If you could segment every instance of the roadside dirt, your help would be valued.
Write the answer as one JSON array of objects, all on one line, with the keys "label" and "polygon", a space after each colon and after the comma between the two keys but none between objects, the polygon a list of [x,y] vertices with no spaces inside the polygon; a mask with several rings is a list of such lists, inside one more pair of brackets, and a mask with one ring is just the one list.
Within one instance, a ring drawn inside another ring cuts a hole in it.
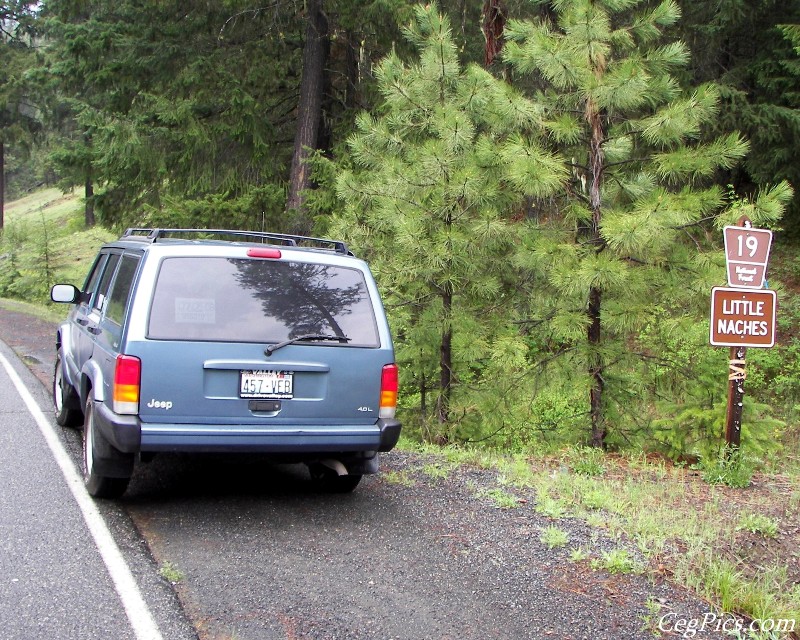
[{"label": "roadside dirt", "polygon": [[[635,547],[571,517],[553,521],[535,511],[535,495],[525,496],[513,509],[501,509],[488,492],[498,481],[494,472],[462,466],[436,478],[424,473],[429,460],[416,454],[395,451],[383,458],[383,474],[365,479],[354,495],[324,496],[314,493],[303,468],[273,465],[259,457],[164,455],[139,468],[121,505],[130,515],[158,563],[177,569],[176,591],[202,640],[296,639],[423,640],[506,638],[618,639],[686,636],[686,625],[714,614],[711,605],[671,583],[667,571],[612,575],[570,558],[570,549],[585,548],[597,552],[623,547],[635,556]],[[50,385],[55,339],[55,323],[0,306],[0,338],[18,353],[48,389]],[[798,524],[776,508],[775,516],[786,535],[773,542],[740,530],[727,553],[744,554],[748,565],[758,567],[759,558],[786,557],[790,571],[800,571]],[[569,536],[569,546],[550,550],[541,540],[542,531],[554,523]],[[757,479],[744,500],[766,501],[780,486]],[[692,630],[694,638],[722,638],[730,636],[713,626]],[[731,493],[732,505],[742,495]]]}]

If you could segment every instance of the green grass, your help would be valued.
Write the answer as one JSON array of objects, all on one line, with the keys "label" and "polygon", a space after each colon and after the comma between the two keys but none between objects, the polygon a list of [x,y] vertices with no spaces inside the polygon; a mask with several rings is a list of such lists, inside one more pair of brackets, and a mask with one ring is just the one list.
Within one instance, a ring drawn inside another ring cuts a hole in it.
[{"label": "green grass", "polygon": [[568,465],[576,474],[594,477],[603,475],[605,471],[604,458],[603,451],[599,449],[583,446],[585,447],[577,447],[569,451],[566,456]]},{"label": "green grass", "polygon": [[723,484],[735,488],[745,488],[750,484],[754,471],[755,464],[739,451],[728,452],[724,451],[718,456],[701,462],[697,467],[702,471],[704,480],[711,484]]},{"label": "green grass", "polygon": [[185,576],[175,565],[168,561],[164,561],[159,569],[159,575],[173,585],[177,584],[185,580]]},{"label": "green grass", "polygon": [[591,557],[591,552],[587,549],[583,547],[577,547],[570,550],[570,561],[578,563],[583,562],[589,560]]},{"label": "green grass", "polygon": [[[97,226],[86,230],[84,223],[83,201],[76,193],[62,194],[58,189],[46,189],[7,204],[4,214],[4,227],[0,241],[0,253],[4,254],[0,284],[0,296],[25,300],[44,309],[52,308],[49,298],[49,288],[57,282],[66,282],[81,286],[100,245],[114,238],[116,234]],[[11,273],[17,273],[12,280]]]},{"label": "green grass", "polygon": [[[623,574],[637,573],[669,574],[678,583],[698,593],[722,611],[763,619],[800,619],[800,588],[788,578],[785,558],[779,556],[772,563],[757,559],[758,564],[748,566],[746,557],[740,557],[734,565],[727,558],[737,553],[736,533],[746,531],[778,543],[784,534],[777,519],[765,513],[770,508],[792,523],[800,514],[800,491],[796,474],[778,476],[783,490],[769,489],[775,483],[762,479],[763,493],[755,495],[752,488],[734,488],[725,483],[710,484],[702,479],[702,472],[640,457],[610,456],[593,452],[586,466],[578,462],[579,449],[571,449],[557,456],[503,456],[453,447],[441,448],[409,444],[406,448],[421,452],[427,467],[445,466],[454,475],[454,462],[497,471],[497,488],[476,488],[477,496],[491,499],[498,508],[512,509],[528,502],[537,513],[553,521],[541,530],[540,541],[551,548],[569,546],[569,539],[558,523],[561,518],[581,518],[592,527],[602,530],[606,539],[625,539],[641,556],[624,545],[601,553],[582,547],[569,549],[572,562],[587,562],[594,570]],[[513,487],[514,495],[505,489]]]},{"label": "green grass", "polygon": [[82,202],[75,192],[64,194],[57,188],[49,188],[34,192],[20,199],[6,203],[4,219],[6,223],[13,220],[15,221],[38,218],[41,211],[45,213],[45,219],[50,222],[60,223],[71,221],[76,211],[82,208]]},{"label": "green grass", "polygon": [[630,552],[625,549],[619,548],[602,552],[600,558],[592,559],[591,566],[596,569],[602,569],[607,571],[612,574],[621,574],[640,573],[644,571],[644,567],[634,559]]},{"label": "green grass", "polygon": [[569,536],[565,531],[553,525],[550,525],[542,530],[540,538],[540,541],[550,549],[563,547],[567,545],[569,541]]},{"label": "green grass", "polygon": [[[786,573],[786,558],[777,557],[774,562],[748,567],[743,556],[737,566],[724,558],[737,551],[736,531],[748,531],[770,540],[778,540],[782,534],[777,519],[757,512],[761,500],[764,508],[774,506],[775,498],[785,501],[784,514],[790,520],[796,517],[796,491],[772,492],[758,498],[744,490],[705,484],[691,471],[639,464],[634,468],[620,461],[602,476],[589,477],[575,473],[540,473],[535,486],[538,495],[546,497],[550,504],[556,502],[564,508],[564,515],[584,518],[590,525],[603,528],[612,536],[623,536],[635,544],[652,565],[666,567],[682,583],[710,600],[723,610],[762,619],[797,619],[800,588],[789,580]],[[625,550],[614,550],[590,561],[593,568],[622,573],[643,570]],[[796,478],[783,480],[796,486]],[[740,500],[743,508],[735,508]]]},{"label": "green grass", "polygon": [[518,498],[508,493],[501,489],[486,489],[479,492],[478,497],[487,498],[493,501],[496,506],[501,509],[511,509],[518,508],[520,505]]},{"label": "green grass", "polygon": [[755,534],[758,534],[766,538],[775,539],[778,535],[778,523],[774,519],[759,513],[747,513],[742,516],[737,526],[737,530],[745,530]]},{"label": "green grass", "polygon": [[437,462],[424,465],[422,473],[431,478],[436,479],[443,479],[448,477],[455,466],[450,463],[441,463]]},{"label": "green grass", "polygon": [[408,487],[411,487],[415,485],[415,481],[410,472],[406,471],[390,471],[381,474],[382,480],[390,484]]},{"label": "green grass", "polygon": [[18,300],[6,298],[0,298],[0,307],[9,310],[27,314],[49,321],[57,322],[63,319],[66,314],[66,308],[62,305],[51,304],[47,306],[43,306],[40,304],[34,304]]}]

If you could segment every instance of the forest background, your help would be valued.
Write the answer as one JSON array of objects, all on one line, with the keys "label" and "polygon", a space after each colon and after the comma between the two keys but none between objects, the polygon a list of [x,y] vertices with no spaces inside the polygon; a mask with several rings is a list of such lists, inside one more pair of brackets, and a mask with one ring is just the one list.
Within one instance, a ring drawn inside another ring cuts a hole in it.
[{"label": "forest background", "polygon": [[115,232],[130,226],[264,229],[340,237],[372,265],[385,299],[402,371],[402,408],[406,434],[431,443],[468,443],[519,452],[577,444],[659,452],[678,460],[715,459],[722,444],[727,392],[728,350],[708,346],[710,287],[725,284],[722,227],[744,216],[777,233],[769,286],[779,292],[779,345],[749,351],[743,445],[748,454],[765,461],[782,446],[797,449],[800,368],[797,233],[800,211],[797,147],[800,126],[800,1],[651,2],[646,0],[450,1],[423,5],[401,0],[278,0],[259,6],[239,0],[214,3],[53,0],[31,3],[16,0],[0,5],[0,155],[5,201],[49,185],[83,191],[83,215],[69,224],[0,222],[3,227],[0,295],[43,301],[70,261],[61,238],[99,227]]}]

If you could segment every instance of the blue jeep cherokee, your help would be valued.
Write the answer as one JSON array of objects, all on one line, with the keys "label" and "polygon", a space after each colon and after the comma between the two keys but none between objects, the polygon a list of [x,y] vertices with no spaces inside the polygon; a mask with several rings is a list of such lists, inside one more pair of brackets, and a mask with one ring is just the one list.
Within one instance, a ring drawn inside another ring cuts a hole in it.
[{"label": "blue jeep cherokee", "polygon": [[352,491],[363,475],[378,471],[377,454],[394,448],[402,426],[395,418],[398,382],[391,335],[376,285],[366,263],[354,257],[343,242],[259,232],[177,229],[128,229],[120,239],[102,246],[82,289],[67,284],[54,285],[50,295],[54,301],[74,304],[57,333],[53,391],[57,423],[84,428],[84,479],[90,495],[113,498],[125,492],[137,461],[154,452],[267,452],[283,460],[307,463],[312,478],[329,491]]}]

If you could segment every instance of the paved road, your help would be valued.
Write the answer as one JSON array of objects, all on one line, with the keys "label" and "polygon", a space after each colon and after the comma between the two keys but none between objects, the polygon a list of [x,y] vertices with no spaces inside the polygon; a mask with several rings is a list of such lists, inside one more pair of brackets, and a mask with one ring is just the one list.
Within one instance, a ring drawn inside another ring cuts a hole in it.
[{"label": "paved road", "polygon": [[[47,414],[42,413],[39,407],[49,407],[49,398],[40,383],[5,344],[0,341],[0,638],[11,640],[112,638],[120,640],[196,638],[169,586],[157,574],[156,568],[127,516],[112,505],[102,505],[102,513],[84,491],[73,462],[75,442],[67,440]],[[147,602],[141,598],[142,591],[147,593]]]}]

